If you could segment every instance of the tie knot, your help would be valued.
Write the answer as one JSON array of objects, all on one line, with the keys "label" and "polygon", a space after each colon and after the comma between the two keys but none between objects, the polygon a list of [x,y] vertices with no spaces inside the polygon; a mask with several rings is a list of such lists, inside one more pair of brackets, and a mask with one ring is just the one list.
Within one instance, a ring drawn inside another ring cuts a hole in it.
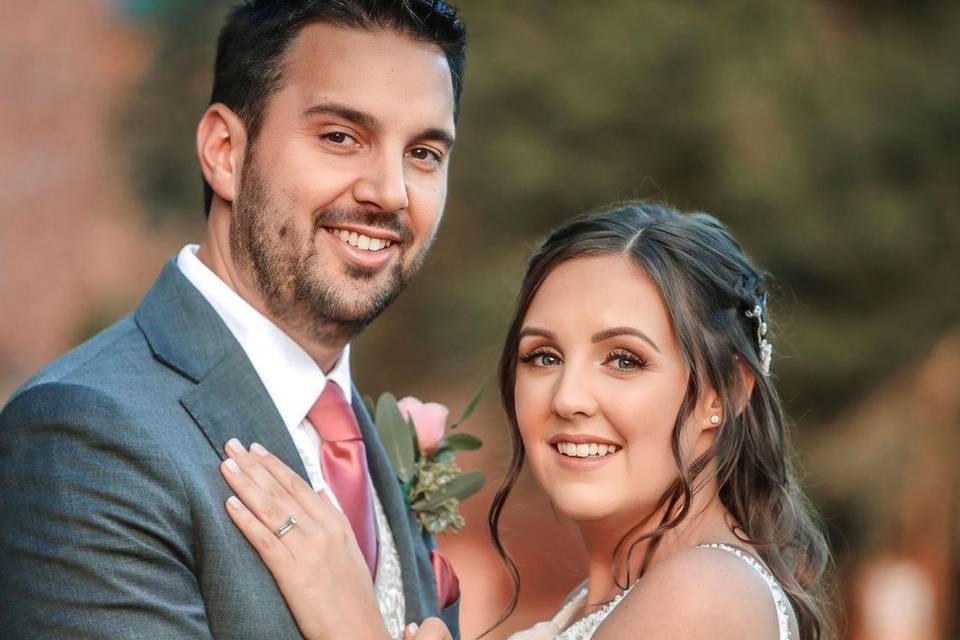
[{"label": "tie knot", "polygon": [[323,391],[309,411],[307,417],[320,436],[323,441],[340,441],[361,439],[359,428],[351,406],[347,402],[342,391],[336,383],[328,381]]}]

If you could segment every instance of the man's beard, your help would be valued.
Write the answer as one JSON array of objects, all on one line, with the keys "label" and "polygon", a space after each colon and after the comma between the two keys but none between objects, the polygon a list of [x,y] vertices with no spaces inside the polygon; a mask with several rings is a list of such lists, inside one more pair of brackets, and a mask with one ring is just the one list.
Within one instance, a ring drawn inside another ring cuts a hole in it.
[{"label": "man's beard", "polygon": [[[397,213],[384,213],[329,207],[316,212],[307,238],[303,237],[291,212],[284,211],[272,196],[257,169],[254,156],[251,152],[244,162],[239,193],[236,199],[230,229],[230,245],[235,264],[246,284],[257,288],[269,313],[287,328],[325,346],[337,346],[356,336],[395,299],[420,268],[433,238],[429,238],[408,267],[403,266],[404,249],[413,239],[412,233]],[[316,234],[328,233],[324,228],[352,224],[388,230],[400,237],[400,256],[389,269],[386,279],[380,286],[359,292],[350,291],[349,285],[371,280],[382,275],[379,271],[345,263],[341,273],[329,266],[324,273],[323,260],[326,256],[317,249]]]}]

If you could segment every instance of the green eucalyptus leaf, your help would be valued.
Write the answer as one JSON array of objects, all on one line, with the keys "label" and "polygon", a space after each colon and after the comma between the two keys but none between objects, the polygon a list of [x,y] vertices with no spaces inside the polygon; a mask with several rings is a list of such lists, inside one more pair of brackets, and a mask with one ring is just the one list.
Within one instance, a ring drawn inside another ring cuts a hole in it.
[{"label": "green eucalyptus leaf", "polygon": [[401,483],[401,490],[403,494],[405,503],[409,506],[411,503],[411,496],[414,482],[415,478],[411,477],[410,479],[405,482]]},{"label": "green eucalyptus leaf", "polygon": [[422,510],[431,510],[439,507],[442,503],[451,498],[455,498],[462,502],[463,500],[479,491],[483,486],[485,481],[483,473],[479,471],[471,471],[459,475],[453,479],[439,491],[430,495],[428,499],[418,502],[415,506]]},{"label": "green eucalyptus leaf", "polygon": [[444,445],[428,455],[428,460],[432,462],[454,462],[455,458],[455,450],[452,448]]},{"label": "green eucalyptus leaf", "polygon": [[404,483],[408,482],[414,474],[415,460],[414,447],[411,437],[410,428],[399,410],[396,399],[391,393],[383,393],[377,401],[375,422],[378,433],[399,480]]},{"label": "green eucalyptus leaf", "polygon": [[470,400],[465,408],[463,413],[459,419],[449,427],[451,429],[455,429],[463,422],[470,417],[477,407],[486,389],[487,381],[484,381],[471,400]]},{"label": "green eucalyptus leaf", "polygon": [[375,416],[375,405],[374,401],[372,397],[368,395],[363,395],[362,398],[363,403],[371,417]]},{"label": "green eucalyptus leaf", "polygon": [[477,437],[467,433],[464,432],[460,433],[452,434],[445,439],[445,446],[453,450],[458,450],[469,451],[476,450],[482,447],[482,441]]},{"label": "green eucalyptus leaf", "polygon": [[412,418],[406,420],[406,422],[410,435],[414,452],[415,461],[419,461],[422,457],[422,453],[420,448],[415,426]]}]

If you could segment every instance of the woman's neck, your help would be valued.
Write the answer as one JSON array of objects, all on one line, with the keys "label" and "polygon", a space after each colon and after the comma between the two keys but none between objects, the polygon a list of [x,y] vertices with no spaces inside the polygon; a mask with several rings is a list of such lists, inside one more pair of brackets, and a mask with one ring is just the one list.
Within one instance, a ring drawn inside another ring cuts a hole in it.
[{"label": "woman's neck", "polygon": [[638,519],[617,523],[606,519],[578,524],[586,548],[588,561],[588,590],[584,613],[589,614],[613,599],[641,575],[649,551],[650,557],[646,564],[648,568],[679,551],[710,542],[735,542],[736,538],[731,529],[729,516],[715,492],[705,489],[694,495],[689,515],[678,525],[661,536],[652,551],[648,540],[637,543],[630,555],[629,574],[627,570],[627,553],[631,543],[644,534],[654,530],[663,519],[666,507],[648,517],[639,530],[628,538],[624,539],[638,523]]}]

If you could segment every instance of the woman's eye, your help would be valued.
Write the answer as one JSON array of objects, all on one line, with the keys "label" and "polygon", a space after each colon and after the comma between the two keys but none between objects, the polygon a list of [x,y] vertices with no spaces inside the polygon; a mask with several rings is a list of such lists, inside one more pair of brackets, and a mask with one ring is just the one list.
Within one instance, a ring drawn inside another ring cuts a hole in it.
[{"label": "woman's eye", "polygon": [[343,145],[356,142],[352,136],[343,132],[332,132],[320,136],[324,139],[337,145]]},{"label": "woman's eye", "polygon": [[528,364],[537,367],[550,367],[555,366],[560,363],[559,357],[553,354],[546,352],[536,352],[532,353],[526,354],[520,356],[521,363]]},{"label": "woman's eye", "polygon": [[614,368],[619,370],[626,371],[640,369],[644,367],[646,363],[638,357],[630,353],[611,353],[607,360],[607,364],[613,364]]}]

